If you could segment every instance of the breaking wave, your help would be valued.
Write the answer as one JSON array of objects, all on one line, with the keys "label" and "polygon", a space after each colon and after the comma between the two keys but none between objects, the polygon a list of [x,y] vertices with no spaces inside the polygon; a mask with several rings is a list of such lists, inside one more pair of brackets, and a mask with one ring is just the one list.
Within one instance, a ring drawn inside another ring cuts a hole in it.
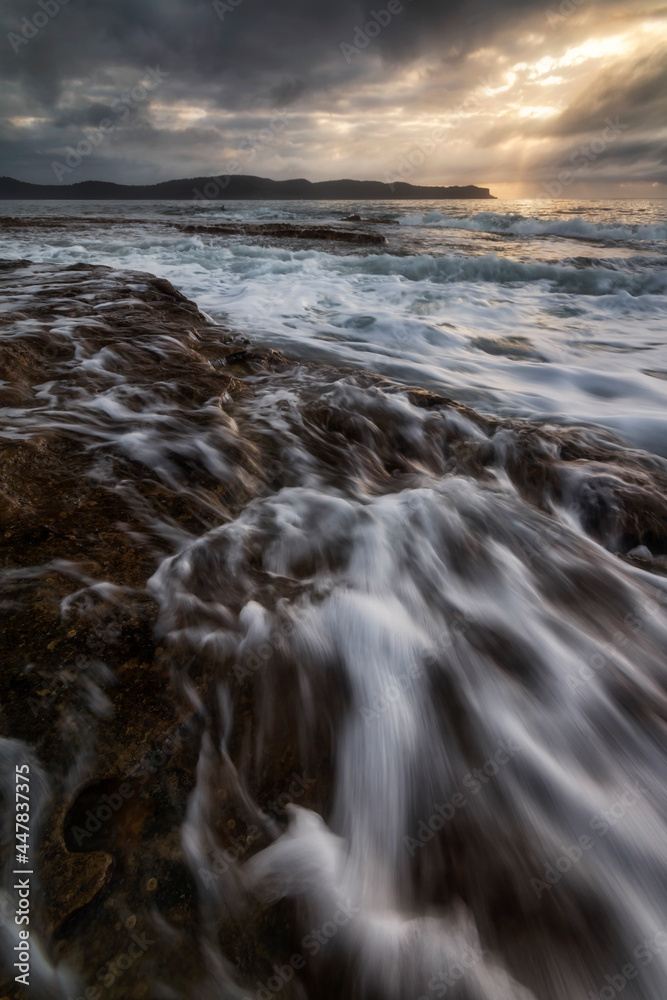
[{"label": "breaking wave", "polygon": [[563,219],[544,219],[512,213],[502,214],[484,211],[468,217],[455,217],[436,211],[420,212],[405,215],[399,220],[403,225],[458,229],[482,232],[528,236],[555,236],[589,240],[636,241],[667,241],[667,224],[629,224],[618,221],[591,222],[579,216]]}]

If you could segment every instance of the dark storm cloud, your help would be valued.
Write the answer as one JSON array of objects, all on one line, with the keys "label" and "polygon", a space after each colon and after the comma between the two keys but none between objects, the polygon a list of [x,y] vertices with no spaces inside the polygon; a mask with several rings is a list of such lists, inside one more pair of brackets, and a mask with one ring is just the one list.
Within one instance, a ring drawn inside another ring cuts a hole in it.
[{"label": "dark storm cloud", "polygon": [[[90,5],[83,0],[70,0],[32,39],[15,53],[7,41],[0,75],[21,80],[26,89],[46,104],[56,104],[64,81],[71,76],[96,76],[103,67],[133,67],[138,71],[150,64],[161,63],[186,80],[237,83],[237,101],[260,94],[266,86],[301,92],[312,84],[356,75],[356,67],[341,60],[340,43],[353,41],[356,27],[365,25],[373,10],[383,9],[383,1],[366,6],[345,0],[336,3],[293,0],[277,4],[272,0],[243,0],[227,11],[204,0],[107,0]],[[457,58],[515,20],[549,9],[549,0],[513,0],[499,4],[494,0],[405,0],[404,9],[372,44],[388,58],[402,61],[434,47],[450,58]],[[40,10],[35,0],[34,9],[23,0],[5,0],[2,11],[2,35],[20,34],[24,17]]]},{"label": "dark storm cloud", "polygon": [[667,140],[655,142],[627,142],[622,145],[609,149],[606,154],[607,162],[626,166],[641,161],[651,161],[667,168]]},{"label": "dark storm cloud", "polygon": [[94,127],[103,119],[111,117],[113,113],[111,106],[100,103],[94,103],[84,107],[74,107],[60,110],[53,118],[53,127],[58,128],[67,128],[71,126],[83,127],[87,126]]},{"label": "dark storm cloud", "polygon": [[[485,0],[399,0],[392,0],[394,14],[366,45],[358,33],[388,2],[289,0],[129,0],[4,0],[0,17],[0,83],[5,121],[0,127],[0,173],[20,173],[25,179],[50,181],[51,161],[106,117],[114,118],[128,95],[140,88],[148,67],[166,74],[128,113],[73,180],[95,177],[141,180],[220,170],[220,164],[239,155],[276,106],[295,113],[282,144],[272,143],[256,162],[266,170],[326,170],[331,160],[345,156],[346,142],[357,151],[349,160],[359,175],[381,169],[397,131],[382,123],[382,115],[394,111],[413,119],[415,110],[435,114],[458,107],[485,74],[502,73],[525,53],[527,33],[538,56],[560,37],[575,36],[580,10],[565,0]],[[497,127],[470,138],[470,149],[499,145],[511,135],[553,136],[556,142],[608,113],[634,108],[648,125],[658,117],[660,87],[664,87],[664,62],[634,67],[621,109],[623,73],[606,75],[575,105],[547,122],[499,120]],[[588,15],[626,17],[634,0],[582,0]],[[421,73],[417,84],[404,82],[404,73],[414,65]],[[334,139],[342,118],[348,127],[336,148]],[[365,136],[372,121],[376,146]],[[313,119],[325,133],[314,136]],[[331,116],[331,129],[321,125]]]},{"label": "dark storm cloud", "polygon": [[596,128],[609,117],[620,117],[623,122],[635,128],[655,127],[664,126],[667,96],[667,49],[658,49],[648,59],[644,58],[628,65],[624,62],[599,77],[595,90],[580,95],[577,101],[543,134],[558,135],[577,135],[586,133]]}]

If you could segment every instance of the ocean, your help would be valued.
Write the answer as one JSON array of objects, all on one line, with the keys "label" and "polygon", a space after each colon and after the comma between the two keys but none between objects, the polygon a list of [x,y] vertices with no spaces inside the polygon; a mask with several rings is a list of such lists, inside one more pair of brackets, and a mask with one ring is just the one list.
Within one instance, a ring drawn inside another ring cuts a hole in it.
[{"label": "ocean", "polygon": [[[667,348],[665,341],[667,274],[667,201],[591,202],[230,202],[223,214],[218,203],[146,202],[6,202],[4,213],[19,217],[100,217],[129,220],[126,229],[64,224],[47,234],[12,236],[10,250],[32,259],[67,264],[82,260],[147,271],[168,279],[214,319],[289,354],[370,370],[405,383],[428,387],[488,412],[532,418],[600,423],[619,431],[629,442],[667,456],[664,418],[667,389]],[[313,245],[293,241],[183,235],[159,224],[170,222],[333,222],[353,215],[399,223],[383,227],[388,243],[382,249]]]},{"label": "ocean", "polygon": [[[106,998],[339,1000],[591,1000],[663,1000],[667,971],[667,770],[667,201],[394,202],[170,202],[5,202],[0,223],[0,338],[5,366],[0,387],[0,512],[3,518],[2,606],[6,615],[0,776],[11,783],[21,761],[30,765],[34,835],[36,978],[43,997],[83,996],[101,980]],[[267,235],[254,227],[279,223],[361,233],[359,240]],[[151,946],[114,970],[133,933]],[[5,865],[0,911],[11,916],[13,875]],[[2,921],[0,943],[6,957],[16,941],[12,920]]]}]

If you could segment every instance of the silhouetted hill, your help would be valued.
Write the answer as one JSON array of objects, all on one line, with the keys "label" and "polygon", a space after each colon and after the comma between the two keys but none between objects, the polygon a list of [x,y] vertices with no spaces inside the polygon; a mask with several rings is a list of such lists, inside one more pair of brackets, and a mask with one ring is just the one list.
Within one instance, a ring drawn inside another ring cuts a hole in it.
[{"label": "silhouetted hill", "polygon": [[200,177],[164,182],[152,185],[125,185],[99,181],[88,181],[71,184],[37,185],[5,177],[0,178],[0,199],[117,200],[203,200],[224,201],[238,199],[285,200],[460,199],[493,199],[488,189],[474,186],[456,187],[428,187],[399,182],[391,185],[376,181],[339,180],[314,183],[304,179],[280,181],[246,175],[234,175],[226,178]]}]

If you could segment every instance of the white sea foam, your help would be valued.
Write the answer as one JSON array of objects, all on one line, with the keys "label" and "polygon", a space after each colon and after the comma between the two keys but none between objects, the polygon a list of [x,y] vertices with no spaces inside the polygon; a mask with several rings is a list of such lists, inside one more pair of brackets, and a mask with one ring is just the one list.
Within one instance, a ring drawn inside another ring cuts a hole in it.
[{"label": "white sea foam", "polygon": [[505,213],[483,212],[462,218],[435,211],[425,213],[415,212],[399,219],[403,225],[465,229],[473,231],[530,236],[558,236],[589,240],[638,240],[667,241],[667,223],[649,224],[636,223],[632,224],[618,221],[592,222],[580,216],[565,219],[526,217],[516,213]]},{"label": "white sea foam", "polygon": [[[252,370],[233,399],[226,378],[193,403],[192,382],[207,384],[211,361],[195,353],[187,329],[165,336],[158,313],[149,329],[131,326],[128,306],[104,329],[113,347],[99,347],[102,320],[59,323],[53,337],[71,350],[26,401],[5,409],[5,435],[21,440],[60,436],[85,448],[89,475],[136,500],[133,509],[167,547],[145,588],[161,609],[158,634],[175,683],[205,728],[180,843],[198,889],[196,932],[205,944],[195,992],[203,999],[280,993],[291,954],[299,956],[310,993],[386,1000],[451,995],[461,1000],[576,1000],[598,990],[664,928],[667,853],[664,757],[666,606],[664,580],[619,557],[631,518],[616,517],[623,486],[645,558],[660,560],[664,537],[653,530],[661,463],[649,457],[628,466],[564,460],[566,448],[587,439],[483,420],[362,377],[299,365]],[[315,322],[328,330],[334,351],[367,349],[375,367],[397,316],[418,343],[398,344],[393,363],[451,372],[453,360],[482,358],[473,377],[494,388],[501,407],[539,383],[561,404],[553,420],[573,419],[564,403],[589,397],[616,423],[635,408],[623,428],[659,437],[660,378],[651,397],[634,369],[559,361],[549,336],[534,338],[544,360],[515,336],[521,311],[532,321],[545,301],[571,311],[585,296],[548,292],[542,280],[506,290],[491,282],[444,282],[379,268],[388,260],[410,267],[415,255],[342,256],[319,250],[216,245],[179,239],[177,251],[166,239],[151,250],[169,267],[211,285],[254,317],[309,316],[314,289],[321,296]],[[85,617],[98,599],[116,607],[136,585],[92,577],[101,566],[65,558],[71,541],[63,534],[58,556],[44,566],[10,568],[3,582],[19,587],[54,571],[76,583],[60,604],[63,615]],[[3,328],[3,337],[51,346],[44,304],[57,308],[62,269],[51,268],[34,319]],[[226,811],[233,803],[264,832],[261,852],[248,834],[224,869],[211,876],[209,855],[239,827]],[[636,1000],[662,1000],[667,967],[663,947],[638,969]],[[223,927],[261,927],[248,965],[232,965]],[[303,784],[317,802],[305,809],[275,791],[277,776],[299,760]],[[71,989],[61,970],[40,957],[38,991],[62,999]],[[163,489],[201,516],[182,527],[162,507]],[[636,298],[626,292],[593,297],[586,313],[622,301],[632,322]],[[434,317],[458,307],[470,327],[438,331]],[[179,949],[179,937],[156,903],[150,925]],[[266,796],[289,800],[288,827],[265,814]],[[0,741],[7,780],[18,754],[31,754],[20,742]],[[80,292],[108,299],[108,284],[81,271]],[[488,324],[474,326],[476,299],[492,288]],[[30,296],[11,287],[22,272],[8,272],[2,283],[16,303]],[[609,355],[623,359],[628,337],[620,332]],[[257,959],[267,981],[244,982]],[[258,915],[258,904],[279,900],[280,911]],[[263,475],[273,454],[281,484]],[[33,804],[47,810],[46,781]],[[95,459],[106,452],[111,460],[105,476]],[[214,346],[218,331],[201,331],[202,341]],[[133,544],[142,545],[136,526],[125,525]],[[5,927],[0,944],[9,952],[14,943]],[[602,435],[588,434],[592,457]]]},{"label": "white sea foam", "polygon": [[[667,217],[662,202],[544,203],[493,204],[476,202],[420,203],[230,203],[224,216],[217,204],[196,207],[186,204],[40,205],[40,214],[72,213],[150,219],[150,227],[65,226],[40,233],[20,232],[3,253],[65,264],[86,260],[148,271],[169,279],[212,317],[291,354],[369,369],[395,379],[438,389],[474,405],[504,413],[558,416],[628,428],[632,442],[667,451],[660,438],[667,405]],[[162,223],[187,220],[340,219],[354,213],[370,219],[392,218],[404,224],[382,227],[389,243],[379,248],[182,233]],[[18,206],[19,214],[35,214],[35,206]],[[655,428],[645,440],[641,431],[650,425]],[[103,356],[86,364],[105,364]]]}]

